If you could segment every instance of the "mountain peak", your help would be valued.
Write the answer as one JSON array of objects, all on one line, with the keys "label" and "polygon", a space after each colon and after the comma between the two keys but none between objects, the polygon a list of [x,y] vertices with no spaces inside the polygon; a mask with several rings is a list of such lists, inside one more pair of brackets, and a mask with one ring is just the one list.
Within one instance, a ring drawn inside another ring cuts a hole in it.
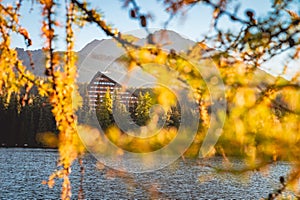
[{"label": "mountain peak", "polygon": [[195,44],[195,42],[182,36],[176,32],[172,30],[161,29],[156,31],[151,34],[149,34],[145,40],[149,43],[157,44],[161,44],[162,45],[164,49],[169,49],[167,50],[173,49],[177,51],[185,51],[191,47]]},{"label": "mountain peak", "polygon": [[101,40],[95,39],[91,41],[82,48],[79,52],[84,52],[86,48],[87,49],[92,50],[94,48],[98,45],[103,41],[103,39]]}]

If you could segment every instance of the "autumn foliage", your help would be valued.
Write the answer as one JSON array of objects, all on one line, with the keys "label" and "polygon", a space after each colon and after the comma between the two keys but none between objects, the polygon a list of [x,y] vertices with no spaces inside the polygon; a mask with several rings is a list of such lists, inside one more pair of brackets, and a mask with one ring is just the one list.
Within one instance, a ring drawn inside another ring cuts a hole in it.
[{"label": "autumn foliage", "polygon": [[[0,94],[8,103],[13,94],[19,95],[21,107],[33,103],[29,92],[33,87],[37,87],[39,94],[49,99],[59,134],[58,140],[59,160],[56,170],[45,183],[52,187],[57,177],[63,179],[61,199],[70,199],[72,195],[69,177],[72,163],[81,158],[86,150],[81,140],[93,145],[96,140],[101,144],[101,138],[95,134],[95,129],[78,123],[76,112],[82,105],[76,82],[77,74],[74,31],[74,27],[84,27],[86,23],[94,23],[102,31],[119,43],[126,51],[125,59],[128,69],[139,67],[156,77],[160,83],[180,88],[189,87],[191,92],[185,97],[194,99],[198,106],[197,115],[199,126],[191,147],[182,153],[187,157],[222,155],[225,159],[235,155],[247,161],[248,167],[240,171],[258,169],[278,160],[286,160],[296,164],[287,180],[288,186],[295,186],[300,176],[300,106],[299,73],[294,75],[290,80],[262,73],[259,66],[273,57],[286,51],[291,51],[292,53],[287,63],[299,58],[300,52],[300,18],[295,11],[289,10],[291,1],[274,0],[272,9],[266,17],[258,18],[252,10],[245,10],[246,18],[242,18],[228,8],[232,1],[190,0],[171,1],[167,0],[160,1],[172,20],[173,15],[182,14],[187,9],[197,4],[203,4],[212,9],[212,28],[215,34],[207,35],[204,41],[198,42],[186,53],[163,50],[163,46],[152,41],[142,47],[134,44],[116,29],[108,25],[102,15],[85,2],[74,0],[65,0],[65,15],[63,20],[56,17],[55,12],[58,2],[51,0],[42,0],[34,3],[41,6],[43,18],[41,25],[41,31],[44,42],[43,50],[47,58],[45,64],[45,80],[37,77],[27,69],[17,55],[17,51],[11,47],[11,34],[16,33],[23,37],[27,47],[32,44],[29,32],[19,22],[22,0],[14,5],[0,4]],[[142,152],[153,151],[169,144],[178,132],[176,127],[162,129],[159,133],[148,140],[125,135],[117,126],[107,128],[108,138],[123,150],[134,152]],[[139,21],[139,25],[149,32],[147,22],[152,16],[141,12],[135,0],[125,0],[124,5],[133,20]],[[176,96],[164,87],[158,87],[154,91],[158,103],[167,111],[177,104]],[[212,125],[224,121],[224,128],[213,131],[221,136],[215,145],[201,152],[201,144],[205,143],[205,135]],[[226,31],[219,29],[218,22],[225,15],[234,23],[242,24],[242,28],[237,32]],[[65,36],[66,49],[63,55],[55,51],[54,41],[58,36],[56,32],[58,28],[65,29]],[[218,85],[222,83],[226,86],[212,97],[209,85]],[[213,101],[222,102],[224,110],[214,109]],[[211,72],[213,62],[221,79]],[[144,130],[150,132],[155,130],[147,125]],[[77,133],[83,130],[85,134],[80,137]],[[215,48],[208,48],[210,43]],[[139,108],[141,113],[145,106]],[[295,194],[298,188],[294,187]],[[286,74],[284,69],[282,75]],[[212,54],[208,54],[213,49]]]}]

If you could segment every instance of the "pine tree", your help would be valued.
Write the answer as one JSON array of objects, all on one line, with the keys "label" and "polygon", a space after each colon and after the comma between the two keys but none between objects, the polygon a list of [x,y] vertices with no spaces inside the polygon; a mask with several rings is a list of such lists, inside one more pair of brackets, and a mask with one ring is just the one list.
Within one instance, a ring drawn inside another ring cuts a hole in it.
[{"label": "pine tree", "polygon": [[140,91],[138,98],[138,103],[134,112],[135,117],[135,121],[137,125],[142,126],[144,126],[149,122],[150,118],[150,109],[153,104],[152,101],[151,97],[148,91],[143,95]]},{"label": "pine tree", "polygon": [[8,134],[8,144],[11,146],[19,145],[17,144],[20,142],[19,131],[20,133],[19,118],[19,107],[18,98],[16,94],[13,94],[8,105],[7,112],[8,115],[7,116],[9,121],[8,122],[8,128],[6,134]]},{"label": "pine tree", "polygon": [[89,99],[87,87],[84,83],[80,88],[81,88],[80,95],[81,95],[83,99],[82,102],[82,106],[78,109],[77,114],[78,118],[78,122],[82,124],[87,124],[92,125],[91,120],[92,116],[91,109],[89,103]]},{"label": "pine tree", "polygon": [[115,90],[114,92],[113,101],[113,113],[114,123],[121,129],[126,132],[127,131],[128,131],[130,127],[129,124],[130,118],[131,120],[130,114],[127,110],[126,106],[121,100],[121,96],[119,95],[119,91]]},{"label": "pine tree", "polygon": [[179,128],[180,124],[180,120],[181,116],[180,112],[180,108],[177,107],[179,106],[172,106],[170,110],[168,111],[167,115],[167,119],[166,123],[168,127],[174,127]]},{"label": "pine tree", "polygon": [[[0,96],[0,128],[1,126],[3,130],[8,130],[8,126],[7,128],[8,122],[7,124],[8,120],[7,113],[7,108],[5,104],[5,100],[4,96]],[[0,141],[1,146],[3,145],[7,145],[8,140],[8,136],[9,134],[5,131],[0,131]]]},{"label": "pine tree", "polygon": [[42,145],[37,143],[40,141],[36,141],[36,134],[41,133],[49,132],[56,133],[58,132],[56,125],[55,119],[52,113],[52,107],[46,97],[36,96],[33,98],[32,117],[32,124],[34,131],[34,133],[35,134],[31,135],[31,141],[35,143],[35,145]]},{"label": "pine tree", "polygon": [[96,115],[99,123],[101,127],[104,131],[110,126],[113,124],[113,118],[112,111],[113,103],[109,88],[107,90],[103,98],[101,99],[99,94],[98,94],[96,102]]},{"label": "pine tree", "polygon": [[21,140],[20,142],[24,144],[28,144],[30,143],[29,140],[31,134],[33,134],[31,119],[31,114],[32,112],[31,105],[26,104],[25,106],[21,107],[20,113],[19,116],[20,123],[19,138]]}]

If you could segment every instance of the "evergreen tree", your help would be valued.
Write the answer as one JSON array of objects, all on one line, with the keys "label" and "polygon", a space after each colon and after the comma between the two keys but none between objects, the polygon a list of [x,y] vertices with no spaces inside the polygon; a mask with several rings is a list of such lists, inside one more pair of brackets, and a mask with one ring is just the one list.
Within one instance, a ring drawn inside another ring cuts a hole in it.
[{"label": "evergreen tree", "polygon": [[112,111],[113,103],[109,88],[107,90],[103,98],[101,99],[99,94],[98,94],[96,102],[96,115],[99,123],[101,127],[104,131],[110,126],[113,124],[113,118]]},{"label": "evergreen tree", "polygon": [[40,99],[39,97],[37,100],[37,105],[39,105],[40,106],[35,106],[36,110],[35,111],[35,116],[38,117],[38,122],[36,131],[37,133],[41,133],[50,131],[51,132],[55,132],[56,129],[55,120],[51,111],[52,109],[51,105],[47,102],[45,98]]},{"label": "evergreen tree", "polygon": [[121,102],[121,96],[120,96],[118,91],[116,90],[114,91],[113,102],[113,113],[114,123],[121,129],[126,132],[127,131],[129,130],[129,123],[128,125],[130,118],[131,120],[130,114],[127,110],[126,106],[125,104]]},{"label": "evergreen tree", "polygon": [[20,144],[19,129],[20,131],[19,120],[19,107],[18,98],[16,94],[13,94],[8,105],[7,112],[7,116],[8,122],[7,120],[8,125],[6,134],[8,134],[8,145],[13,146],[18,145],[19,142]]},{"label": "evergreen tree", "polygon": [[77,114],[78,118],[78,122],[81,123],[85,123],[91,125],[91,111],[89,103],[89,98],[88,93],[87,86],[83,85],[82,87],[81,85],[82,90],[81,93],[82,93],[81,95],[83,98],[82,106],[79,108]]},{"label": "evergreen tree", "polygon": [[138,103],[136,102],[134,102],[133,106],[129,107],[129,110],[131,118],[135,123],[136,121],[136,112],[135,114],[137,107]]},{"label": "evergreen tree", "polygon": [[152,101],[151,97],[149,92],[147,92],[144,94],[143,95],[140,91],[138,98],[138,103],[135,109],[134,113],[135,117],[135,121],[137,125],[142,126],[144,126],[149,122],[150,118],[150,109],[153,104]]},{"label": "evergreen tree", "polygon": [[[7,124],[8,125],[7,108],[5,105],[5,98],[2,96],[0,96],[0,126],[1,126],[3,130],[8,130]],[[8,131],[0,131],[0,142],[1,146],[3,145],[7,145],[8,139],[8,135],[10,135],[6,132]]]},{"label": "evergreen tree", "polygon": [[31,105],[26,104],[26,105],[21,108],[19,116],[20,128],[19,133],[19,137],[20,143],[25,144],[31,145],[31,141],[29,141],[30,135],[34,134],[33,128],[32,117],[32,110]]},{"label": "evergreen tree", "polygon": [[177,107],[179,106],[172,106],[170,110],[168,111],[167,115],[167,119],[166,123],[168,127],[174,127],[179,128],[180,124],[181,113],[180,112],[180,108]]}]

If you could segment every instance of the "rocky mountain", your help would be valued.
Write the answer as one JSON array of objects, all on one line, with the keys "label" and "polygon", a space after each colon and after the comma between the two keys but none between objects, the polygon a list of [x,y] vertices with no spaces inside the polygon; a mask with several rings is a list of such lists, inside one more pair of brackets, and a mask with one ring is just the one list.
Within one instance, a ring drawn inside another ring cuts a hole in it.
[{"label": "rocky mountain", "polygon": [[[77,52],[78,59],[77,63],[78,69],[78,82],[83,83],[88,83],[98,71],[105,73],[113,79],[119,82],[123,81],[128,73],[127,69],[123,66],[121,66],[114,61],[116,60],[125,53],[124,49],[112,39],[104,39],[102,40],[94,40]],[[194,45],[196,42],[184,38],[174,31],[165,30],[161,30],[153,33],[151,37],[152,42],[163,44],[162,48],[166,50],[173,49],[177,51],[185,51]],[[26,51],[20,48],[16,48],[19,57],[28,68],[30,70],[37,76],[45,76],[44,72],[45,56],[42,50]],[[151,83],[155,80],[152,76],[147,75],[139,69],[135,69],[134,71],[130,72],[131,76],[131,80],[127,80],[127,84],[138,86],[147,82]],[[129,36],[133,38],[133,44],[142,45],[150,41],[149,37],[145,38],[138,38],[134,36]],[[29,54],[31,54],[31,61]],[[32,62],[35,65],[31,65]]]},{"label": "rocky mountain", "polygon": [[[130,78],[127,77],[128,72],[126,68],[116,61],[116,60],[125,53],[124,49],[112,39],[104,39],[102,40],[94,40],[77,52],[78,58],[77,64],[78,68],[78,82],[83,83],[89,83],[95,74],[99,71],[105,74],[116,81],[121,83],[126,80],[126,84],[130,86],[140,87],[146,83],[151,85],[155,82],[155,78],[146,74],[140,69],[136,68],[130,72]],[[168,51],[173,49],[177,52],[183,51],[192,54],[201,54],[201,50],[203,47],[199,47],[194,41],[184,38],[176,32],[167,30],[159,30],[145,38],[140,38],[130,35],[125,37],[131,37],[134,44],[141,45],[148,43],[157,43],[162,44],[162,48]],[[37,76],[45,76],[44,72],[45,56],[42,50],[26,51],[23,49],[17,48],[18,56],[29,69]],[[259,78],[267,77],[271,82],[274,78],[273,76],[262,70],[258,69],[257,72]],[[214,51],[209,48],[207,52]],[[29,54],[31,54],[32,60],[30,60]],[[34,62],[34,66],[30,64]]]},{"label": "rocky mountain", "polygon": [[[127,73],[128,73],[126,68],[115,61],[120,57],[125,54],[125,50],[112,39],[107,39],[105,40],[95,40],[85,46],[82,50],[78,52],[79,60],[78,64],[79,68],[79,75],[78,82],[89,82],[95,73],[95,72],[99,71],[104,72],[110,77],[118,82],[124,82]],[[151,36],[151,42],[163,44],[162,48],[166,50],[173,49],[177,51],[185,51],[193,46],[196,43],[182,37],[177,33],[173,31],[166,31],[162,30],[154,32],[150,37],[140,39],[135,37],[132,43],[141,46],[149,42]],[[149,84],[154,81],[153,77],[147,75],[139,69],[137,67],[134,71],[130,72],[130,80],[126,80],[127,85],[132,85],[139,86],[145,82],[149,82]]]},{"label": "rocky mountain", "polygon": [[[24,49],[20,48],[16,48],[16,50],[18,53],[18,57],[22,60],[24,65],[28,67],[28,69],[32,71],[36,76],[45,76],[44,71],[45,73],[44,63],[45,65],[45,58],[46,58],[42,50],[41,49],[37,50],[29,51],[25,51]],[[32,60],[30,60],[30,53],[31,55]]]}]

